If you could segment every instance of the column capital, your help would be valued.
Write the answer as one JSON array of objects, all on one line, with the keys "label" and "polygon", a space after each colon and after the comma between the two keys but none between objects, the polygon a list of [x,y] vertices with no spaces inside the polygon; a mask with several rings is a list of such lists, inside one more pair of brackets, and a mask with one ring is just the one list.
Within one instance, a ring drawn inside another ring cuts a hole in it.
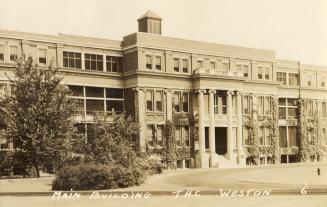
[{"label": "column capital", "polygon": [[202,94],[203,94],[207,91],[204,89],[197,89],[196,88],[195,93]]},{"label": "column capital", "polygon": [[132,91],[137,91],[137,92],[141,91],[145,92],[147,90],[144,88],[139,87],[136,87],[132,88]]},{"label": "column capital", "polygon": [[214,89],[210,89],[208,90],[209,94],[216,94],[216,90]]},{"label": "column capital", "polygon": [[173,93],[173,89],[169,88],[163,90],[165,91],[163,92],[168,93]]},{"label": "column capital", "polygon": [[234,91],[228,90],[227,93],[227,95],[233,95],[234,93]]},{"label": "column capital", "polygon": [[243,94],[243,92],[242,91],[237,91],[236,93],[238,96],[242,96]]}]

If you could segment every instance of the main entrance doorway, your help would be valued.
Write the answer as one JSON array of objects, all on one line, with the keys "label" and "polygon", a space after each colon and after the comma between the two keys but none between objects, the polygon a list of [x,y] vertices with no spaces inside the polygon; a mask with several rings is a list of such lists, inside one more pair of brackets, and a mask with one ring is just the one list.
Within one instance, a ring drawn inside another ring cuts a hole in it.
[{"label": "main entrance doorway", "polygon": [[225,155],[227,152],[227,127],[215,127],[215,149],[217,154],[220,155]]}]

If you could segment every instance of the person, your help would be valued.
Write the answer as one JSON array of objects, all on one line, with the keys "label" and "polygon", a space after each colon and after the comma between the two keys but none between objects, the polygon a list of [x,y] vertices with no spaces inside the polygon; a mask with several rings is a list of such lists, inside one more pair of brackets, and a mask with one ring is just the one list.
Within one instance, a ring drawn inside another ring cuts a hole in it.
[{"label": "person", "polygon": [[320,175],[320,168],[318,166],[317,173],[319,177]]}]

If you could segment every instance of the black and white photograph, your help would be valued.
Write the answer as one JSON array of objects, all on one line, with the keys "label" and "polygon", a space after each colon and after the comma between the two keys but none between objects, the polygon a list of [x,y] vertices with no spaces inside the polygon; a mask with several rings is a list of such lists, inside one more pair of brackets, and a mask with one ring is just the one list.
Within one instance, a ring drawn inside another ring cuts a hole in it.
[{"label": "black and white photograph", "polygon": [[275,207],[327,207],[327,1],[321,0],[0,0],[0,207],[172,207],[252,207],[256,206]]}]

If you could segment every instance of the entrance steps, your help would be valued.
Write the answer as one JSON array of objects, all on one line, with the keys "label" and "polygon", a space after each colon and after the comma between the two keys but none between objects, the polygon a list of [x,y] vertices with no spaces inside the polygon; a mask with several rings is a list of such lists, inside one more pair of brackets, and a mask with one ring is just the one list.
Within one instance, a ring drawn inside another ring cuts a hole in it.
[{"label": "entrance steps", "polygon": [[238,168],[242,167],[242,166],[236,163],[236,159],[234,159],[230,160],[223,155],[218,155],[218,166],[216,167],[221,168]]}]

